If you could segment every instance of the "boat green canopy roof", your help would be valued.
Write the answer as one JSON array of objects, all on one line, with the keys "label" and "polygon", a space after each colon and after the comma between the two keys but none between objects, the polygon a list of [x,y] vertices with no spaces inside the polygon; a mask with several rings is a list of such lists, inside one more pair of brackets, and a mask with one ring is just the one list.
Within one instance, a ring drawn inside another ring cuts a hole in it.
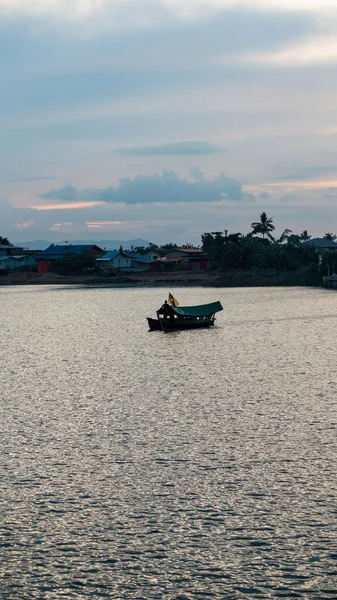
[{"label": "boat green canopy roof", "polygon": [[174,312],[179,316],[196,317],[203,316],[207,316],[223,310],[222,304],[218,301],[209,304],[194,306],[181,306],[173,308]]}]

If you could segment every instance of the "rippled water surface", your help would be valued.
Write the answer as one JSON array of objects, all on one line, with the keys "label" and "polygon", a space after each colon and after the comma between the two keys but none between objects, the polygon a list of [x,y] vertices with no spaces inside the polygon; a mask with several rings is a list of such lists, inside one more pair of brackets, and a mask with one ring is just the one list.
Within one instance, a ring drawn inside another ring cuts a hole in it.
[{"label": "rippled water surface", "polygon": [[148,332],[145,316],[151,316],[167,296],[162,289],[93,289],[46,287],[0,288],[1,480],[1,557],[2,599],[112,598],[149,599],[256,598],[304,598],[320,600],[337,597],[337,470],[336,466],[337,392],[337,293],[332,291],[276,288],[262,289],[172,289],[182,304],[204,303],[220,299],[225,307],[212,330],[172,333]]}]

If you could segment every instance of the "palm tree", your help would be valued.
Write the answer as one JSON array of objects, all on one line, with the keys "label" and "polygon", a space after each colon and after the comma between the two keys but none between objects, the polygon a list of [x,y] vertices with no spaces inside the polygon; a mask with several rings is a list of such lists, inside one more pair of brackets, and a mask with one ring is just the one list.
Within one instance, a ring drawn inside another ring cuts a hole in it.
[{"label": "palm tree", "polygon": [[292,233],[292,230],[286,228],[282,233],[280,237],[278,238],[277,243],[283,244],[282,243],[285,241],[289,239]]},{"label": "palm tree", "polygon": [[331,241],[335,241],[337,238],[337,236],[335,234],[331,233],[324,233],[326,234],[322,237],[326,240]]},{"label": "palm tree", "polygon": [[308,234],[307,230],[305,230],[299,235],[300,239],[302,242],[306,242],[310,240],[312,236]]},{"label": "palm tree", "polygon": [[254,222],[251,224],[252,230],[253,228],[252,234],[262,234],[263,239],[264,238],[266,234],[269,239],[273,239],[270,232],[275,230],[275,226],[273,224],[273,218],[268,218],[266,212],[262,212],[260,215],[260,221],[258,222]]}]

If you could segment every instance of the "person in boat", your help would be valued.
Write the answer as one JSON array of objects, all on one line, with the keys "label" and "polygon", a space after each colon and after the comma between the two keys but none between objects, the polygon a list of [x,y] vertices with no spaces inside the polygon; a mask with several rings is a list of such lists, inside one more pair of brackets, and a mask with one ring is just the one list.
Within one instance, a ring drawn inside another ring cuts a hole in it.
[{"label": "person in boat", "polygon": [[163,316],[162,318],[166,319],[171,318],[169,319],[174,319],[174,311],[173,311],[171,306],[168,303],[166,299],[164,303],[161,307],[157,312],[157,317],[159,318],[162,314]]}]

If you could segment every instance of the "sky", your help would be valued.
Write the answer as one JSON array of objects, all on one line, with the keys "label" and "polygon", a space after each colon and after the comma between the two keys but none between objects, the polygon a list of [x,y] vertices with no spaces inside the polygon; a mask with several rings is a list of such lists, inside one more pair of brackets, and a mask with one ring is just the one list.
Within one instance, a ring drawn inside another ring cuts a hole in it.
[{"label": "sky", "polygon": [[273,217],[277,233],[288,227],[296,234],[306,229],[315,237],[337,229],[337,5],[335,0],[0,0],[0,234],[16,242],[40,239],[51,241],[142,238],[155,243],[199,243],[202,232],[223,230],[246,233],[262,211]]}]

